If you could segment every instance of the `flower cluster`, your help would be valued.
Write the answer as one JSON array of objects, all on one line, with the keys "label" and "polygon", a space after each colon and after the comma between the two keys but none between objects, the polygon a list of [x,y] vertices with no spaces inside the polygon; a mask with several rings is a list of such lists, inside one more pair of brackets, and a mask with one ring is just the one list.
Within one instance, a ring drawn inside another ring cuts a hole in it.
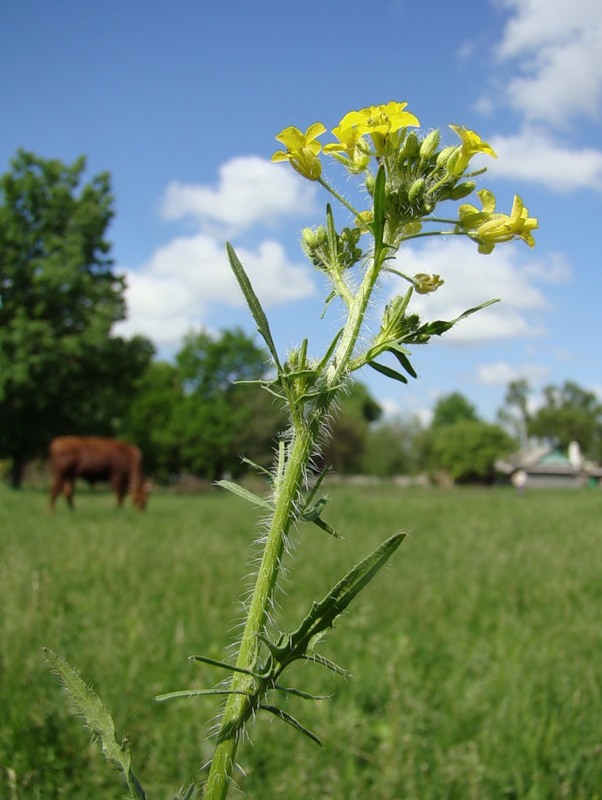
[{"label": "flower cluster", "polygon": [[[455,125],[448,126],[460,138],[460,144],[440,148],[441,134],[436,129],[421,137],[415,129],[421,125],[417,117],[406,109],[407,103],[390,102],[347,113],[331,131],[336,141],[322,145],[317,139],[326,132],[326,127],[317,121],[304,132],[295,127],[288,127],[275,137],[286,148],[273,153],[272,160],[276,162],[287,161],[306,179],[319,182],[353,212],[355,225],[363,234],[370,229],[374,220],[373,209],[355,210],[327,184],[323,177],[321,155],[332,156],[352,175],[362,175],[369,195],[373,195],[376,177],[371,165],[384,168],[386,176],[385,195],[385,240],[390,247],[396,247],[404,240],[418,236],[439,235],[444,231],[424,231],[425,223],[445,222],[453,226],[446,232],[467,236],[474,240],[482,253],[490,253],[497,244],[520,238],[532,247],[534,243],[532,231],[537,228],[537,220],[529,216],[520,198],[516,196],[510,216],[495,211],[495,197],[487,189],[477,192],[482,204],[481,210],[470,204],[460,206],[457,220],[440,220],[433,215],[440,202],[462,200],[474,192],[478,186],[474,178],[486,170],[470,171],[472,159],[479,154],[497,158],[494,149],[474,131]],[[416,291],[423,293],[434,291],[442,283],[436,275],[428,281],[422,276],[411,280]],[[310,257],[315,261],[315,251]]]}]

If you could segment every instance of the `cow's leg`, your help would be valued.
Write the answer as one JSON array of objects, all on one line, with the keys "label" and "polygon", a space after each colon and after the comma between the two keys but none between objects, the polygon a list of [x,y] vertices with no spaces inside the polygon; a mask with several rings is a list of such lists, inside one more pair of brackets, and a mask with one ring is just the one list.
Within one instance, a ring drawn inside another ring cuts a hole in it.
[{"label": "cow's leg", "polygon": [[127,493],[127,483],[122,479],[118,475],[111,480],[113,489],[116,495],[117,503],[117,507],[120,508],[122,507],[124,499]]},{"label": "cow's leg", "polygon": [[63,495],[64,495],[68,505],[71,510],[74,510],[73,493],[74,495],[74,481],[70,480],[65,480],[63,486]]},{"label": "cow's leg", "polygon": [[57,477],[54,480],[51,489],[49,501],[49,510],[54,511],[56,499],[62,491],[63,487],[61,479]]}]

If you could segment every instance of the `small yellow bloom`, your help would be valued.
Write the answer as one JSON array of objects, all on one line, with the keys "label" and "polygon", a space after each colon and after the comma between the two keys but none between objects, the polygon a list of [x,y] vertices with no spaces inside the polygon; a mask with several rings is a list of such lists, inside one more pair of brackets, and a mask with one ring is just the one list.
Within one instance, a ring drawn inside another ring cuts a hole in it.
[{"label": "small yellow bloom", "polygon": [[473,229],[479,224],[490,218],[495,210],[496,199],[492,192],[484,189],[477,192],[483,207],[481,211],[471,204],[464,204],[460,206],[458,210],[460,223],[461,227],[467,230]]},{"label": "small yellow bloom", "polygon": [[408,103],[391,102],[355,111],[350,112],[344,116],[337,129],[341,132],[351,128],[355,129],[358,136],[371,135],[378,155],[383,154],[387,137],[403,128],[410,126],[418,127],[420,123],[414,115],[404,110]]},{"label": "small yellow bloom", "polygon": [[[347,167],[352,173],[358,173],[364,170],[370,162],[369,147],[356,127],[344,128],[338,126],[331,131],[339,141],[325,145],[323,149],[324,153],[333,154],[333,156]],[[346,155],[339,155],[343,153]]]},{"label": "small yellow bloom", "polygon": [[458,135],[462,142],[457,156],[449,158],[447,164],[450,174],[459,175],[465,170],[469,162],[473,156],[479,153],[485,153],[497,159],[497,155],[491,146],[480,138],[475,132],[464,127],[460,127],[455,125],[448,126]]},{"label": "small yellow bloom", "polygon": [[318,122],[308,127],[305,133],[293,126],[287,127],[275,137],[279,141],[285,146],[286,151],[277,151],[272,156],[272,162],[289,161],[295,170],[308,180],[317,180],[321,175],[321,163],[318,156],[323,146],[315,139],[326,131],[325,125]]},{"label": "small yellow bloom", "polygon": [[429,275],[424,273],[419,273],[414,275],[413,282],[415,290],[420,294],[427,294],[435,291],[445,283],[438,274]]},{"label": "small yellow bloom", "polygon": [[497,214],[492,214],[490,218],[479,226],[476,233],[477,237],[486,244],[494,244],[508,241],[516,237],[523,239],[531,247],[535,246],[535,241],[531,231],[538,228],[538,219],[528,217],[528,210],[524,207],[520,197],[515,194],[511,215]]},{"label": "small yellow bloom", "polygon": [[520,197],[515,194],[511,215],[504,214],[495,212],[495,196],[487,190],[482,190],[477,193],[481,200],[483,207],[481,212],[474,206],[466,204],[459,207],[459,222],[464,231],[479,241],[479,251],[483,253],[490,253],[496,244],[509,241],[516,237],[523,239],[531,248],[536,243],[531,232],[538,227],[537,219],[528,217],[528,211],[524,206]]}]

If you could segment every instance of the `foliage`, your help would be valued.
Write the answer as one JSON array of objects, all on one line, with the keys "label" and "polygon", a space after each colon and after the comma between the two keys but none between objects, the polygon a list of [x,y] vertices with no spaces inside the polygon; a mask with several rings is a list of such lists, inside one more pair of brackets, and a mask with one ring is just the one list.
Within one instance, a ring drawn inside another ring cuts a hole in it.
[{"label": "foliage", "polygon": [[322,465],[328,465],[336,471],[342,474],[356,474],[363,471],[363,464],[366,441],[369,434],[370,424],[378,420],[382,412],[380,405],[372,398],[366,386],[361,382],[353,381],[349,385],[340,402],[340,408],[331,426],[330,437],[324,446],[319,460]]},{"label": "foliage", "polygon": [[215,480],[226,474],[239,475],[245,466],[241,456],[266,466],[270,464],[276,432],[286,426],[286,419],[279,407],[257,384],[266,372],[266,354],[252,339],[239,329],[225,330],[214,337],[203,332],[189,333],[173,364],[158,362],[152,364],[140,380],[124,428],[143,450],[148,467],[161,481],[184,471]]},{"label": "foliage", "polygon": [[529,434],[544,439],[565,450],[572,441],[578,442],[584,454],[595,459],[602,459],[602,404],[595,393],[584,389],[571,381],[565,381],[561,387],[549,386],[544,389],[544,403],[533,415],[528,424]]},{"label": "foliage", "polygon": [[435,404],[431,426],[433,430],[463,421],[478,421],[478,416],[475,408],[465,396],[459,392],[453,392],[440,398]]},{"label": "foliage", "polygon": [[[478,153],[496,154],[475,132],[451,125],[461,144],[441,149],[439,130],[421,138],[408,128],[420,126],[416,117],[405,109],[407,103],[390,103],[348,113],[332,131],[336,140],[323,147],[317,140],[327,129],[320,123],[311,124],[304,133],[291,125],[276,137],[286,149],[275,153],[273,160],[287,162],[306,179],[317,182],[351,215],[350,224],[337,230],[331,206],[327,204],[325,225],[302,231],[303,246],[309,259],[331,285],[327,303],[335,300],[345,308],[343,323],[323,355],[316,359],[308,356],[308,338],[282,357],[275,344],[266,314],[234,249],[227,245],[229,263],[271,360],[271,374],[261,381],[262,386],[285,405],[289,419],[288,431],[279,437],[271,469],[256,468],[268,480],[268,496],[222,480],[221,485],[252,503],[263,515],[256,572],[234,658],[226,662],[203,654],[200,661],[230,672],[228,683],[199,691],[225,698],[204,790],[204,800],[224,800],[230,788],[239,744],[256,711],[266,709],[304,734],[308,729],[271,698],[281,690],[287,696],[315,699],[311,692],[275,683],[294,659],[309,660],[336,673],[342,671],[321,652],[321,638],[337,617],[387,562],[404,536],[395,533],[334,582],[330,591],[291,627],[284,626],[276,613],[275,599],[292,532],[303,522],[311,522],[337,539],[336,529],[322,517],[327,498],[319,495],[326,471],[316,473],[313,465],[340,396],[354,373],[366,365],[404,384],[417,376],[410,359],[412,345],[424,344],[493,301],[468,309],[453,320],[422,321],[412,309],[412,293],[426,294],[442,287],[440,276],[421,273],[409,277],[395,267],[398,249],[418,236],[459,235],[472,239],[482,253],[490,253],[496,245],[517,238],[532,246],[537,220],[530,217],[520,198],[515,196],[510,216],[495,210],[495,197],[485,189],[478,191],[482,211],[468,204],[460,205],[455,218],[435,216],[437,205],[468,197],[476,188],[469,162]],[[322,177],[321,152],[337,160],[359,183],[371,206],[365,210],[355,208]],[[366,315],[383,275],[396,275],[404,289],[385,308],[375,336],[367,337]],[[189,393],[207,399],[203,386],[192,382]]]},{"label": "foliage", "polygon": [[[335,662],[349,667],[355,677],[345,682],[311,664],[300,664],[294,675],[309,692],[332,697],[317,704],[291,696],[283,707],[319,734],[326,746],[320,749],[268,715],[257,716],[244,757],[245,773],[233,776],[248,800],[383,798],[530,800],[534,797],[592,800],[601,787],[599,688],[602,683],[602,603],[600,579],[599,490],[528,490],[521,498],[505,488],[403,490],[389,483],[363,487],[328,484],[330,522],[346,534],[345,542],[324,536],[312,525],[299,528],[294,578],[276,598],[285,624],[294,630],[311,597],[320,598],[340,574],[342,554],[351,564],[410,519],[406,557],[384,571],[323,645],[323,652]],[[249,547],[248,504],[223,492],[184,497],[157,491],[146,516],[126,508],[118,515],[110,492],[82,490],[81,513],[74,518],[65,510],[48,517],[46,494],[25,489],[17,495],[0,486],[0,592],[2,647],[0,690],[0,798],[27,800],[114,800],[123,796],[119,779],[97,755],[96,746],[74,717],[40,653],[44,644],[75,662],[113,715],[119,739],[127,732],[134,769],[151,798],[173,798],[173,788],[197,778],[199,761],[210,756],[207,739],[212,697],[157,704],[150,697],[177,688],[211,686],[212,668],[187,658],[191,653],[223,658],[234,603],[247,570],[239,555]]]},{"label": "foliage", "polygon": [[109,173],[102,173],[80,187],[86,163],[82,157],[69,166],[57,160],[46,160],[21,150],[11,162],[11,170],[0,177],[0,250],[3,256],[0,271],[0,454],[13,459],[13,485],[19,485],[27,458],[40,454],[51,437],[59,433],[110,433],[132,393],[132,384],[149,362],[153,349],[149,341],[137,336],[130,341],[111,336],[111,326],[125,316],[124,279],[112,272],[106,230],[114,212]]},{"label": "foliage", "polygon": [[422,452],[425,430],[417,417],[379,424],[370,430],[366,439],[363,463],[363,470],[368,474],[383,477],[412,474],[419,472],[425,465]]},{"label": "foliage", "polygon": [[500,426],[483,422],[467,420],[444,426],[435,430],[433,440],[432,459],[433,463],[445,469],[455,482],[462,483],[474,482],[483,483],[491,483],[495,477],[494,463],[497,459],[512,452],[517,444]]}]

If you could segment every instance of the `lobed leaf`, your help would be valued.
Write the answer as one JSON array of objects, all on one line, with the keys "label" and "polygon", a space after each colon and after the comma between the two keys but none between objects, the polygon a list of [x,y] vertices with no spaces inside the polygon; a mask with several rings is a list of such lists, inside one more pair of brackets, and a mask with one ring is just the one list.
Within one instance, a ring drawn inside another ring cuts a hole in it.
[{"label": "lobed leaf", "polygon": [[288,663],[296,659],[305,657],[315,642],[328,628],[332,627],[337,617],[341,615],[352,601],[389,559],[406,536],[402,531],[393,535],[349,571],[330,591],[320,602],[313,603],[310,611],[297,629],[280,644],[271,646],[271,651],[281,662],[281,670]]},{"label": "lobed leaf", "polygon": [[53,670],[57,672],[65,689],[72,700],[77,710],[84,719],[85,723],[99,740],[102,751],[106,758],[123,772],[131,796],[141,800],[145,800],[146,795],[142,787],[132,771],[129,749],[126,742],[119,742],[116,736],[113,718],[98,696],[82,679],[78,671],[68,663],[66,659],[58,655],[48,648],[44,648],[44,653]]}]

